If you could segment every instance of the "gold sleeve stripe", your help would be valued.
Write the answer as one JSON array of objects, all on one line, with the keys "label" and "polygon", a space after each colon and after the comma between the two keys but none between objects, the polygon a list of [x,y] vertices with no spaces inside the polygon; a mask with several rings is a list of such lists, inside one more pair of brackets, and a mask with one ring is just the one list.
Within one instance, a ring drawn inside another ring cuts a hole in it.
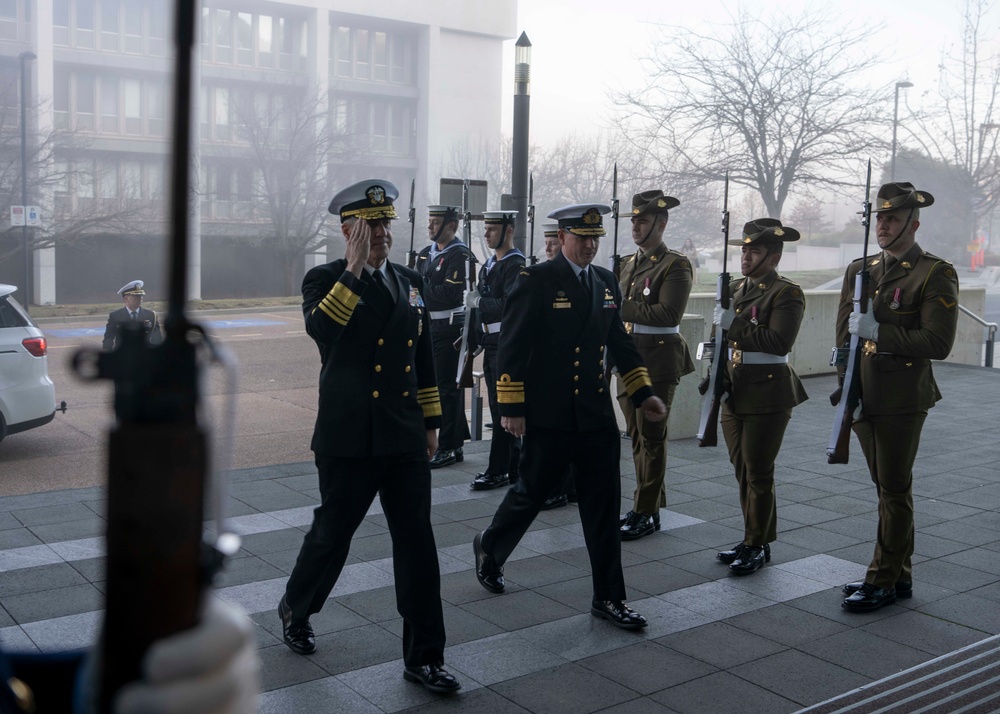
[{"label": "gold sleeve stripe", "polygon": [[499,404],[523,404],[525,401],[525,397],[523,389],[520,390],[498,391],[497,396],[497,400]]},{"label": "gold sleeve stripe", "polygon": [[425,419],[440,416],[442,416],[442,410],[440,400],[431,404],[423,404],[421,405]]},{"label": "gold sleeve stripe", "polygon": [[648,371],[645,367],[638,367],[621,376],[625,384],[628,395],[630,396],[644,386],[652,386]]},{"label": "gold sleeve stripe", "polygon": [[328,294],[320,303],[333,318],[342,324],[346,324],[353,313],[353,308],[349,310],[341,304],[332,302]]},{"label": "gold sleeve stripe", "polygon": [[449,284],[456,285],[464,285],[464,281],[453,281],[455,280],[446,279],[445,282]]},{"label": "gold sleeve stripe", "polygon": [[425,419],[426,418],[441,416],[442,412],[439,392],[437,387],[429,387],[417,390],[417,402],[421,405]]},{"label": "gold sleeve stripe", "polygon": [[[319,310],[320,309],[332,319],[339,324],[346,325],[347,321],[340,318],[333,313],[325,304],[321,302],[318,306]],[[315,311],[314,307],[313,314]]]},{"label": "gold sleeve stripe", "polygon": [[434,386],[435,387],[429,387],[418,389],[417,394],[419,398],[422,395],[439,395],[438,387]]}]

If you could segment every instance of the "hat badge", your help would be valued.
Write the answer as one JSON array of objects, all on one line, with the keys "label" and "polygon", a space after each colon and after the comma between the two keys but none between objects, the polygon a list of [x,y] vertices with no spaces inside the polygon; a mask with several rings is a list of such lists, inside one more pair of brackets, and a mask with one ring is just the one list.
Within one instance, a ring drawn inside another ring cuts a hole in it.
[{"label": "hat badge", "polygon": [[385,189],[382,187],[377,185],[369,188],[366,192],[366,196],[372,205],[382,205],[385,201],[386,196]]},{"label": "hat badge", "polygon": [[640,209],[638,208],[633,208],[632,214],[636,215],[640,213]]},{"label": "hat badge", "polygon": [[921,193],[916,193],[916,200],[920,203],[924,203],[926,199],[925,198]]},{"label": "hat badge", "polygon": [[588,209],[583,215],[582,219],[585,224],[591,226],[601,224],[601,213],[595,208]]},{"label": "hat badge", "polygon": [[662,198],[657,200],[657,206],[660,208],[665,208],[667,204],[666,203]]},{"label": "hat badge", "polygon": [[744,243],[751,243],[753,239],[752,238],[751,236],[745,236],[744,239]]},{"label": "hat badge", "polygon": [[882,204],[882,209],[888,209],[892,207],[892,203],[888,200],[884,200]]},{"label": "hat badge", "polygon": [[784,231],[779,227],[775,227],[773,231],[774,236],[779,236],[779,237],[784,235]]}]

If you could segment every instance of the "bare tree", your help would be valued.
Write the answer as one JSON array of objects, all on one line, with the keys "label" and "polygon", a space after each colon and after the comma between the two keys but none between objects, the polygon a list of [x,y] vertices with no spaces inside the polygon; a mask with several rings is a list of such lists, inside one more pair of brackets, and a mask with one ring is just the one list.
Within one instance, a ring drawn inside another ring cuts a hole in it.
[{"label": "bare tree", "polygon": [[[988,48],[995,46],[996,16],[988,16],[995,4],[982,0],[965,0],[962,11],[962,32],[960,46],[943,50],[939,76],[931,106],[916,113],[903,124],[908,144],[919,147],[921,153],[936,163],[934,174],[942,181],[941,190],[960,185],[964,191],[956,197],[967,219],[960,232],[952,231],[950,253],[960,254],[977,229],[980,220],[992,212],[1000,200],[1000,163],[997,158],[1000,147],[1000,52],[994,50],[990,55]],[[919,166],[927,167],[929,163],[913,153],[910,158]],[[906,176],[897,168],[897,176]]]},{"label": "bare tree", "polygon": [[637,146],[648,147],[655,156],[664,157],[661,170],[681,183],[701,184],[721,180],[727,169],[732,183],[759,192],[769,216],[779,217],[791,189],[798,184],[821,185],[854,185],[856,181],[837,178],[854,172],[857,158],[884,144],[872,131],[882,112],[879,92],[863,86],[878,61],[864,49],[872,27],[864,25],[845,26],[833,10],[807,11],[795,18],[778,10],[766,18],[754,14],[742,5],[730,22],[705,35],[674,26],[656,42],[648,59],[649,79],[646,88],[618,96],[620,127]]}]

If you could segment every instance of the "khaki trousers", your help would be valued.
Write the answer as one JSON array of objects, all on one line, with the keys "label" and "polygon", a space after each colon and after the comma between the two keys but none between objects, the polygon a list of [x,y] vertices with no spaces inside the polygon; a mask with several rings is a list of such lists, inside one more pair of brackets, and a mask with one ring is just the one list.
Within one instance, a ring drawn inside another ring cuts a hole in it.
[{"label": "khaki trousers", "polygon": [[664,484],[668,443],[668,424],[671,406],[678,382],[674,380],[653,382],[654,393],[666,404],[667,414],[663,421],[653,422],[646,420],[641,410],[636,410],[619,378],[618,385],[619,390],[618,399],[626,421],[627,430],[631,439],[636,476],[636,488],[634,492],[634,511],[648,515],[656,514],[666,503]]}]

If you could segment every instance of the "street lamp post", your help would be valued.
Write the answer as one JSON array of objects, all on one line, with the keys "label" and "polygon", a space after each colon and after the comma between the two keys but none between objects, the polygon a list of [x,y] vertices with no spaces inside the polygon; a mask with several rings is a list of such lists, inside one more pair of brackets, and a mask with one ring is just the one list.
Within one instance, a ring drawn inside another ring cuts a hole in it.
[{"label": "street lamp post", "polygon": [[531,42],[523,31],[515,45],[515,90],[513,110],[512,173],[511,193],[517,213],[515,227],[514,243],[523,253],[526,249],[528,186],[528,154],[530,99],[530,70]]},{"label": "street lamp post", "polygon": [[24,272],[24,309],[28,311],[31,300],[31,261],[29,247],[27,219],[27,204],[28,200],[27,183],[27,102],[29,80],[27,62],[37,59],[36,55],[28,50],[19,54],[20,70],[20,119],[21,141],[20,155],[23,221],[22,228],[22,241]]},{"label": "street lamp post", "polygon": [[890,173],[890,181],[895,181],[895,176],[896,153],[897,143],[898,111],[899,96],[900,89],[909,88],[915,86],[910,82],[904,81],[895,83],[893,123],[892,132],[891,162]]}]

